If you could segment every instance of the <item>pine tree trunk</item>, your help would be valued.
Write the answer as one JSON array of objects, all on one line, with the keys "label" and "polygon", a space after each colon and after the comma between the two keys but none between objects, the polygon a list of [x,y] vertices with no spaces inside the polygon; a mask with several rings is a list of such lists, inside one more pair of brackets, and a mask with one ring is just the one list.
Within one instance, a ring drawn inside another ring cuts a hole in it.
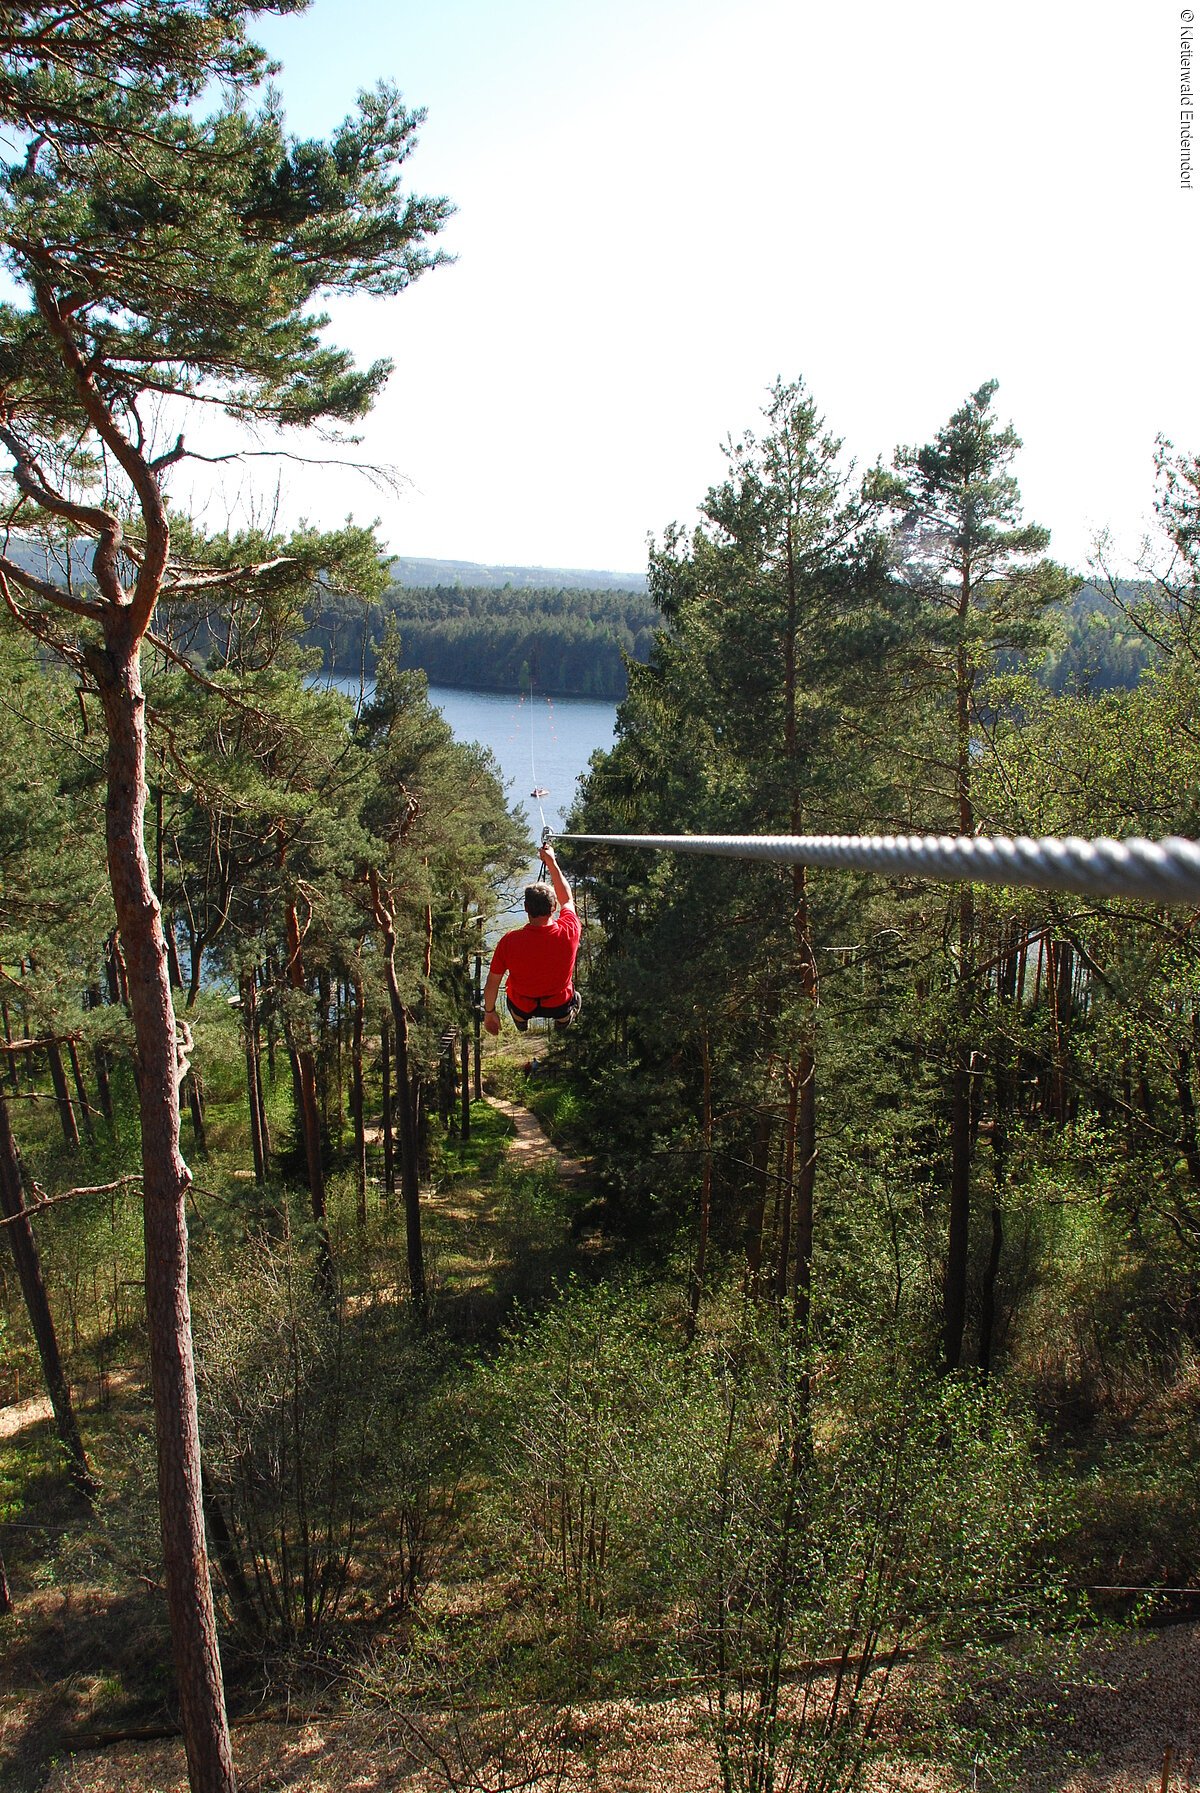
[{"label": "pine tree trunk", "polygon": [[11,1128],[7,1099],[0,1095],[0,1207],[5,1223],[3,1230],[9,1241],[54,1415],[57,1432],[64,1449],[76,1488],[91,1503],[98,1489],[81,1438],[62,1361],[32,1225],[25,1209],[23,1178],[18,1147]]},{"label": "pine tree trunk", "polygon": [[789,1287],[795,1183],[796,1142],[799,1087],[795,1069],[789,1061],[784,1068],[787,1085],[787,1107],[781,1147],[779,1222],[775,1287],[776,1297],[781,1307]]},{"label": "pine tree trunk", "polygon": [[253,1161],[256,1184],[261,1187],[266,1182],[266,1160],[261,1123],[260,1093],[258,1085],[259,1071],[257,1053],[255,975],[253,971],[241,975],[240,984],[246,1081]]},{"label": "pine tree trunk", "polygon": [[[19,1091],[19,1078],[16,1062],[16,1055],[10,1052],[5,1055],[8,1080],[14,1093]],[[10,1016],[6,1002],[0,1000],[0,1019],[2,1021],[5,1045],[11,1047],[13,1040]]]},{"label": "pine tree trunk", "polygon": [[955,997],[955,1036],[952,1046],[950,1102],[950,1180],[948,1234],[943,1297],[943,1358],[945,1370],[957,1369],[961,1361],[965,1326],[969,1253],[971,1164],[972,1160],[970,1023],[973,1015],[975,922],[973,894],[968,886],[959,895],[959,956]]},{"label": "pine tree trunk", "polygon": [[69,1150],[78,1151],[80,1147],[80,1137],[77,1122],[68,1089],[61,1053],[57,1042],[51,1039],[45,1046],[58,1111],[65,1141]]},{"label": "pine tree trunk", "polygon": [[419,1144],[408,1065],[408,1017],[398,993],[391,951],[386,959],[395,1035],[395,1107],[399,1116],[400,1177],[405,1219],[407,1259],[414,1310],[422,1322],[428,1317],[428,1298],[423,1256],[422,1220],[420,1202]]},{"label": "pine tree trunk", "polygon": [[208,1153],[204,1112],[203,1082],[193,1065],[189,1070],[185,1079],[188,1097],[189,1108],[197,1152],[200,1156],[207,1157]]},{"label": "pine tree trunk", "polygon": [[696,1245],[689,1295],[689,1312],[686,1333],[689,1344],[694,1338],[706,1275],[711,1219],[713,1179],[713,1125],[711,1057],[706,1030],[702,1036],[702,1124],[703,1156]]},{"label": "pine tree trunk", "polygon": [[[287,1030],[292,1061],[298,1114],[304,1145],[312,1212],[317,1236],[320,1273],[323,1285],[331,1292],[335,1281],[333,1253],[328,1227],[324,1168],[322,1159],[320,1113],[315,1055],[309,1044],[295,1035],[294,1027],[289,1025]],[[284,906],[285,932],[288,953],[287,978],[291,990],[306,994],[300,924],[295,902],[288,896]],[[281,835],[280,858],[283,864],[285,850]]]},{"label": "pine tree trunk", "polygon": [[401,998],[395,966],[394,914],[385,900],[377,874],[371,873],[368,880],[377,923],[383,937],[384,961],[395,1040],[395,1087],[394,1104],[399,1117],[401,1182],[405,1218],[408,1265],[414,1311],[422,1324],[428,1316],[428,1295],[424,1268],[420,1192],[419,1151],[414,1095],[408,1064],[408,1015]]},{"label": "pine tree trunk", "polygon": [[756,1117],[751,1152],[751,1199],[746,1221],[745,1244],[749,1290],[752,1297],[757,1295],[762,1262],[768,1186],[768,1170],[771,1136],[771,1113],[765,1102]]},{"label": "pine tree trunk", "polygon": [[395,1189],[394,1139],[393,1126],[391,1024],[386,1017],[381,1024],[382,1115],[383,1155],[383,1192],[385,1203],[393,1197]]},{"label": "pine tree trunk", "polygon": [[107,856],[136,1039],[144,1180],[145,1281],[150,1365],[157,1440],[158,1484],[166,1590],[191,1793],[236,1793],[208,1563],[202,1504],[198,1418],[190,1317],[185,1199],[191,1177],[180,1151],[177,1034],[159,906],[154,894],[145,849],[145,706],[136,641],[130,640],[123,610],[106,627],[106,647],[86,650],[104,707],[108,740],[106,819]]},{"label": "pine tree trunk", "polygon": [[363,1005],[364,999],[361,981],[356,978],[353,985],[353,1006],[351,1056],[351,1105],[355,1152],[357,1199],[357,1216],[360,1227],[365,1227],[367,1216],[367,1156],[365,1134],[363,1059],[363,1040],[364,1028]]},{"label": "pine tree trunk", "polygon": [[13,1603],[2,1550],[0,1550],[0,1617],[10,1615],[13,1610]]},{"label": "pine tree trunk", "polygon": [[482,986],[482,956],[475,954],[473,1018],[474,1022],[473,1060],[473,1082],[474,1100],[482,1101],[482,1019],[483,1009]]},{"label": "pine tree trunk", "polygon": [[802,1334],[807,1332],[811,1292],[811,1273],[814,1237],[815,1170],[816,1166],[816,1096],[815,1055],[807,1044],[798,1056],[798,1097],[795,1176],[796,1190],[794,1219],[795,1241],[792,1288],[793,1308],[796,1325]]},{"label": "pine tree trunk", "polygon": [[67,1040],[68,1055],[81,1119],[89,1143],[94,1143],[94,1131],[92,1126],[91,1111],[82,1075],[77,1048],[74,1040]]}]

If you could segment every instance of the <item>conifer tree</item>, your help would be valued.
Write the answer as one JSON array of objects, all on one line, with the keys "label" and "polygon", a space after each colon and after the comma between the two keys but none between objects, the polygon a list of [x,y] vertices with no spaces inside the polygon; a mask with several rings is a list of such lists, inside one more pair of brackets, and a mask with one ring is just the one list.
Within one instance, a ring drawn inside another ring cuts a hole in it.
[{"label": "conifer tree", "polygon": [[[22,624],[67,660],[100,699],[107,741],[107,855],[137,1041],[143,1154],[147,1297],[166,1584],[191,1784],[198,1793],[229,1793],[234,1784],[204,1539],[187,1283],[185,1196],[190,1176],[180,1150],[178,1089],[187,1066],[172,1002],[160,912],[145,849],[146,705],[139,661],[163,591],[218,587],[221,578],[172,565],[166,481],[188,453],[184,416],[193,401],[265,427],[348,424],[365,411],[387,376],[384,362],[360,370],[349,354],[326,344],[314,300],[327,293],[397,294],[437,259],[427,246],[448,214],[446,204],[404,195],[400,176],[420,119],[386,86],[367,96],[327,143],[289,140],[273,100],[257,111],[236,98],[205,119],[186,104],[213,77],[250,78],[265,65],[242,47],[242,7],[118,7],[122,30],[97,32],[91,61],[39,70],[48,57],[18,33],[9,43],[7,118],[19,137],[0,194],[0,239],[20,297],[0,308],[0,441],[11,467],[10,533],[44,521],[93,544],[86,580],[60,584],[31,572],[12,552],[0,557],[0,592]],[[171,35],[183,18],[199,23],[195,39]],[[170,435],[155,433],[165,403]],[[150,27],[166,30],[155,50]]]},{"label": "conifer tree", "polygon": [[[912,781],[933,794],[921,818],[932,829],[970,835],[977,829],[975,761],[980,742],[980,719],[988,683],[1007,656],[1028,655],[1045,641],[1044,617],[1051,604],[1069,595],[1073,581],[1045,557],[1050,531],[1022,521],[1019,487],[1009,468],[1021,444],[1012,425],[1000,427],[992,410],[996,381],[983,384],[925,447],[897,450],[894,475],[877,474],[874,493],[902,511],[898,535],[902,577],[915,601],[911,653],[903,686],[910,705],[907,739],[902,749]],[[944,1281],[943,1354],[946,1367],[956,1368],[962,1355],[967,1295],[973,1136],[971,1104],[973,1050],[978,1046],[977,1014],[980,997],[975,898],[970,884],[953,893],[951,921],[953,1008],[949,1097],[950,1182],[948,1239]]]}]

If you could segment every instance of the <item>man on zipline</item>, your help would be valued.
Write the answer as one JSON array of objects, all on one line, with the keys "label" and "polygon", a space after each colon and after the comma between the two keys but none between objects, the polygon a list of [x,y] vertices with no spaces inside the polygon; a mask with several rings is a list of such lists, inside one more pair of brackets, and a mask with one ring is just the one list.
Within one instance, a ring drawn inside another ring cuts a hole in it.
[{"label": "man on zipline", "polygon": [[[505,932],[495,947],[484,991],[484,1026],[493,1036],[501,1031],[496,1004],[504,974],[508,974],[506,998],[509,1015],[522,1033],[535,1015],[544,1015],[560,1029],[571,1025],[582,1002],[572,982],[581,929],[570,887],[561,873],[553,848],[543,843],[538,855],[549,874],[550,885],[540,882],[527,885],[523,902],[528,919],[524,926]],[[555,899],[560,909],[555,917]]]}]

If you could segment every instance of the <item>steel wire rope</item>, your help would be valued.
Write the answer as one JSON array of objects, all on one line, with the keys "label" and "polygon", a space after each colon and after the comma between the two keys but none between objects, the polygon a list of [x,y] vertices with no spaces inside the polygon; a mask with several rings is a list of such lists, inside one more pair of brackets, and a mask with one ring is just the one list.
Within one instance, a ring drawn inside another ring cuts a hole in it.
[{"label": "steel wire rope", "polygon": [[864,836],[636,835],[564,833],[557,838],[564,841],[866,871],[936,880],[1067,891],[1094,896],[1118,896],[1165,903],[1200,904],[1200,842],[1177,835],[1160,839],[1001,836]]}]

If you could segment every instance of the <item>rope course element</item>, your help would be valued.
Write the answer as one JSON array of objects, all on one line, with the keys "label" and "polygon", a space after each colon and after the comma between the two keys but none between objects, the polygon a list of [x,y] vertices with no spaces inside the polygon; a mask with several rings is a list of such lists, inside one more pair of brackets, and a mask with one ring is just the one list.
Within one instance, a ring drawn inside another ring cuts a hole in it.
[{"label": "rope course element", "polygon": [[871,836],[619,835],[562,834],[563,841],[869,871],[937,880],[1070,891],[1085,895],[1120,896],[1165,903],[1200,904],[1200,842],[1183,837],[1110,839],[947,836]]}]

